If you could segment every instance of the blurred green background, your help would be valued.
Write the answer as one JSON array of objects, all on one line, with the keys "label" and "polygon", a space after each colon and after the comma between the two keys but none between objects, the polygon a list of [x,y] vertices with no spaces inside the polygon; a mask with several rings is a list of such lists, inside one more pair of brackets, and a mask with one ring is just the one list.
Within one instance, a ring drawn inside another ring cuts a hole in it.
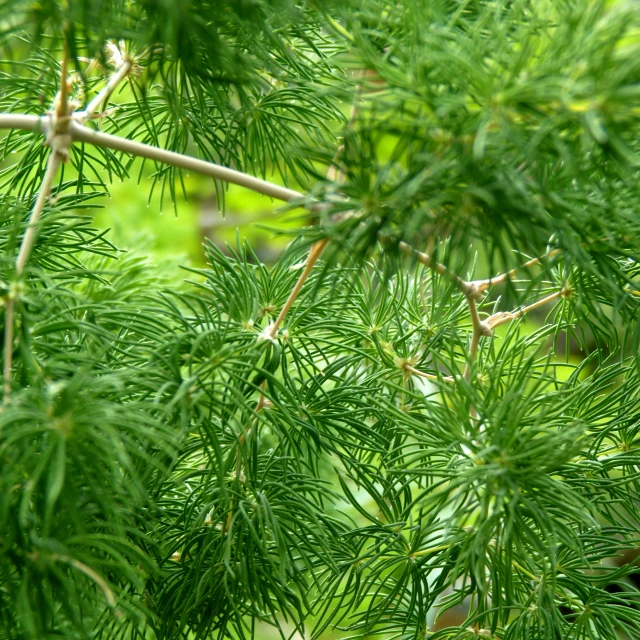
[{"label": "blurred green background", "polygon": [[181,193],[173,203],[167,194],[162,195],[158,184],[151,193],[152,177],[143,175],[139,183],[134,179],[110,185],[111,196],[101,199],[102,208],[94,212],[96,227],[110,230],[109,237],[120,248],[143,247],[154,261],[177,263],[197,267],[204,266],[203,244],[209,239],[222,248],[227,244],[236,245],[236,233],[248,240],[265,263],[273,263],[289,239],[276,234],[273,230],[283,230],[292,224],[292,214],[277,213],[281,204],[268,198],[233,185],[225,193],[224,213],[219,205],[214,181],[196,176],[185,177],[186,199]]}]

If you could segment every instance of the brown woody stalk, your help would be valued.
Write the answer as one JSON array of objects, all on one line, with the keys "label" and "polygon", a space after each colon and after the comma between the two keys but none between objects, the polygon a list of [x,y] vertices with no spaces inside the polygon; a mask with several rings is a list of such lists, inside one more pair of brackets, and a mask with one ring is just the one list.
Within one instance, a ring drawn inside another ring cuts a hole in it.
[{"label": "brown woody stalk", "polygon": [[106,84],[100,92],[90,101],[85,110],[81,115],[83,119],[93,118],[97,114],[98,110],[126,77],[130,72],[133,66],[133,62],[130,58],[125,58],[122,64],[113,76],[109,78]]},{"label": "brown woody stalk", "polygon": [[[288,313],[317,262],[321,256],[329,241],[327,237],[313,244],[311,248],[303,270],[293,288],[279,315],[269,329],[266,337],[270,339],[275,339],[278,329]],[[339,184],[343,183],[345,178],[344,174],[337,166],[338,158],[344,149],[344,145],[340,145],[337,150],[327,173],[327,178]],[[362,83],[358,83],[347,128],[351,128],[353,125],[357,116],[358,108],[362,93]],[[360,73],[360,77],[366,76],[366,71]]]},{"label": "brown woody stalk", "polygon": [[8,295],[6,299],[4,346],[3,363],[3,401],[8,402],[11,392],[11,381],[13,365],[13,347],[15,316],[15,305],[19,290],[18,283],[25,269],[34,245],[39,220],[61,162],[65,160],[68,154],[68,145],[70,141],[66,133],[69,122],[68,87],[68,51],[65,45],[61,69],[61,86],[59,94],[56,99],[52,130],[46,141],[51,147],[43,180],[33,209],[31,213],[25,234],[21,242],[15,266],[16,280],[16,286]]},{"label": "brown woody stalk", "polygon": [[465,368],[464,376],[468,381],[472,366],[475,361],[481,336],[492,336],[492,331],[480,318],[477,309],[476,301],[482,298],[483,294],[474,282],[466,281],[442,264],[437,262],[428,254],[419,251],[404,242],[399,242],[399,248],[404,255],[413,257],[419,262],[450,281],[463,293],[468,303],[473,329],[467,364]]},{"label": "brown woody stalk", "polygon": [[[549,259],[560,253],[559,249],[553,250],[541,258],[533,258],[517,268],[495,277],[484,280],[466,281],[450,270],[444,265],[436,261],[428,254],[419,251],[404,242],[400,242],[399,247],[403,254],[414,258],[419,262],[450,281],[464,294],[468,304],[472,326],[472,334],[464,376],[465,380],[469,380],[473,364],[477,358],[477,354],[481,337],[492,337],[494,328],[519,317],[560,297],[568,297],[571,292],[566,285],[560,290],[548,295],[529,305],[513,312],[500,312],[493,315],[483,321],[478,313],[477,304],[489,287],[503,282],[513,277],[519,269],[529,268],[538,264],[545,258]],[[440,378],[435,375],[425,373],[405,364],[405,370],[413,374],[430,380],[451,382],[455,381],[455,377],[447,376]]]},{"label": "brown woody stalk", "polygon": [[[49,195],[54,177],[61,161],[60,153],[52,150],[49,155],[45,175],[24,236],[19,251],[15,268],[17,283],[20,279],[27,263],[35,240],[37,225],[46,200]],[[13,346],[15,315],[15,305],[19,290],[18,285],[12,290],[10,290],[6,298],[3,367],[3,398],[5,402],[10,398],[11,388],[11,380],[13,364]]]},{"label": "brown woody stalk", "polygon": [[543,256],[531,259],[519,266],[505,273],[488,279],[472,281],[471,284],[475,285],[479,292],[483,292],[492,286],[502,283],[513,278],[519,270],[532,267],[541,263],[543,259],[551,259],[560,253],[560,249],[554,249]]}]

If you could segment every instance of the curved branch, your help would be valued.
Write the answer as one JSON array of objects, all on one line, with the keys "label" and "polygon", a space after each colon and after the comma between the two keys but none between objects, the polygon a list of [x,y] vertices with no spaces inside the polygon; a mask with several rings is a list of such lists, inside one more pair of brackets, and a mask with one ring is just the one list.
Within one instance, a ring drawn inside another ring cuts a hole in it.
[{"label": "curved branch", "polygon": [[504,282],[515,277],[518,271],[524,269],[529,268],[541,263],[544,259],[549,260],[551,259],[560,253],[560,249],[555,249],[540,257],[536,257],[531,259],[519,266],[505,273],[487,279],[471,281],[482,293],[491,287]]},{"label": "curved branch", "polygon": [[107,101],[111,94],[126,77],[132,69],[133,64],[132,60],[126,59],[114,75],[110,77],[106,84],[98,94],[90,101],[82,115],[84,119],[93,117],[103,103]]},{"label": "curved branch", "polygon": [[482,295],[473,282],[466,281],[450,270],[443,264],[436,262],[430,255],[420,251],[403,241],[400,241],[398,245],[399,249],[405,256],[412,257],[432,270],[436,273],[445,277],[453,284],[469,299],[481,299]]},{"label": "curved branch", "polygon": [[35,239],[38,223],[46,201],[49,196],[53,182],[59,166],[62,161],[62,156],[56,151],[52,149],[48,157],[46,171],[33,209],[31,213],[25,234],[21,243],[16,263],[16,274],[19,278],[23,272],[31,253]]},{"label": "curved branch", "polygon": [[223,166],[178,153],[158,148],[154,146],[93,130],[73,122],[70,131],[74,141],[85,142],[98,146],[112,149],[198,173],[221,181],[238,185],[281,201],[288,202],[298,199],[304,200],[305,196],[301,193]]},{"label": "curved branch", "polygon": [[[32,250],[35,241],[38,223],[46,201],[50,194],[53,181],[62,160],[60,153],[52,149],[49,155],[45,174],[33,209],[31,213],[26,231],[21,243],[15,266],[16,275],[19,280],[24,271]],[[8,402],[11,392],[11,379],[13,364],[14,321],[16,297],[10,294],[6,298],[3,365],[3,401]]]},{"label": "curved branch", "polygon": [[[275,199],[286,202],[305,198],[304,194],[233,169],[182,154],[158,148],[151,145],[90,129],[72,119],[69,129],[73,141],[83,142],[133,155],[198,173],[221,181],[238,185]],[[0,129],[19,129],[48,134],[50,126],[49,116],[39,116],[12,114],[0,114]]]}]

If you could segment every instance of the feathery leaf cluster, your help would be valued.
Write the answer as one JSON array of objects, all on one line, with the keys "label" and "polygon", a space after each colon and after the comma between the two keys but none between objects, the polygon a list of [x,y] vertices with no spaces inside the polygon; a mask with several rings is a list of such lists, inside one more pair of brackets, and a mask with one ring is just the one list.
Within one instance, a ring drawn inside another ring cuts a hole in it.
[{"label": "feathery leaf cluster", "polygon": [[[10,128],[1,147],[0,246],[4,387],[0,418],[0,639],[82,638],[160,640],[262,637],[269,625],[282,637],[330,638],[337,632],[353,637],[524,640],[637,638],[640,634],[640,593],[637,587],[640,510],[638,265],[640,219],[637,212],[640,46],[637,12],[626,2],[519,2],[379,0],[324,5],[308,2],[31,1],[13,0],[0,6],[1,126]],[[180,281],[135,250],[123,253],[88,216],[113,179],[146,170],[103,137],[67,148],[82,127],[130,139],[130,150],[154,162],[153,177],[175,198],[188,155],[290,183],[301,191],[283,190],[290,207],[306,206],[293,240],[273,265],[267,266],[242,239],[226,251],[207,243],[205,268],[188,268]],[[47,180],[69,151],[69,161],[46,189]],[[97,92],[102,102],[93,110],[85,106]],[[579,362],[568,356],[574,342],[581,351]]]}]

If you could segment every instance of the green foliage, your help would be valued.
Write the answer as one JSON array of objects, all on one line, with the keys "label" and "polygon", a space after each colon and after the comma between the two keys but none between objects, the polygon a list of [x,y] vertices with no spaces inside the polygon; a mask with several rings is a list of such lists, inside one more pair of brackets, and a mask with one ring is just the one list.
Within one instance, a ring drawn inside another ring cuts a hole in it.
[{"label": "green foliage", "polygon": [[[304,191],[309,212],[289,214],[295,238],[272,266],[265,265],[245,241],[223,250],[207,243],[206,266],[177,275],[152,263],[143,250],[119,251],[88,217],[113,180],[151,169],[101,146],[77,145],[53,185],[25,271],[15,266],[51,153],[37,133],[11,130],[1,146],[0,277],[4,362],[11,364],[0,419],[0,639],[80,638],[162,640],[263,637],[269,625],[281,636],[533,640],[638,638],[640,629],[637,553],[640,530],[638,312],[638,164],[640,37],[637,11],[627,2],[367,1],[354,3],[112,1],[35,2],[15,0],[0,5],[0,43],[3,53],[0,111],[35,114],[54,108],[65,49],[75,70],[69,93],[78,110],[98,91],[120,55],[132,55],[133,71],[87,126],[295,184]],[[181,187],[180,170],[157,163],[151,177],[174,198]],[[309,247],[327,238],[327,250],[307,279]],[[463,611],[457,623],[438,628],[437,614]],[[273,328],[298,282],[303,284],[281,325]],[[522,320],[529,312],[539,320],[532,331]],[[581,350],[578,361],[568,356],[573,343]]]}]

